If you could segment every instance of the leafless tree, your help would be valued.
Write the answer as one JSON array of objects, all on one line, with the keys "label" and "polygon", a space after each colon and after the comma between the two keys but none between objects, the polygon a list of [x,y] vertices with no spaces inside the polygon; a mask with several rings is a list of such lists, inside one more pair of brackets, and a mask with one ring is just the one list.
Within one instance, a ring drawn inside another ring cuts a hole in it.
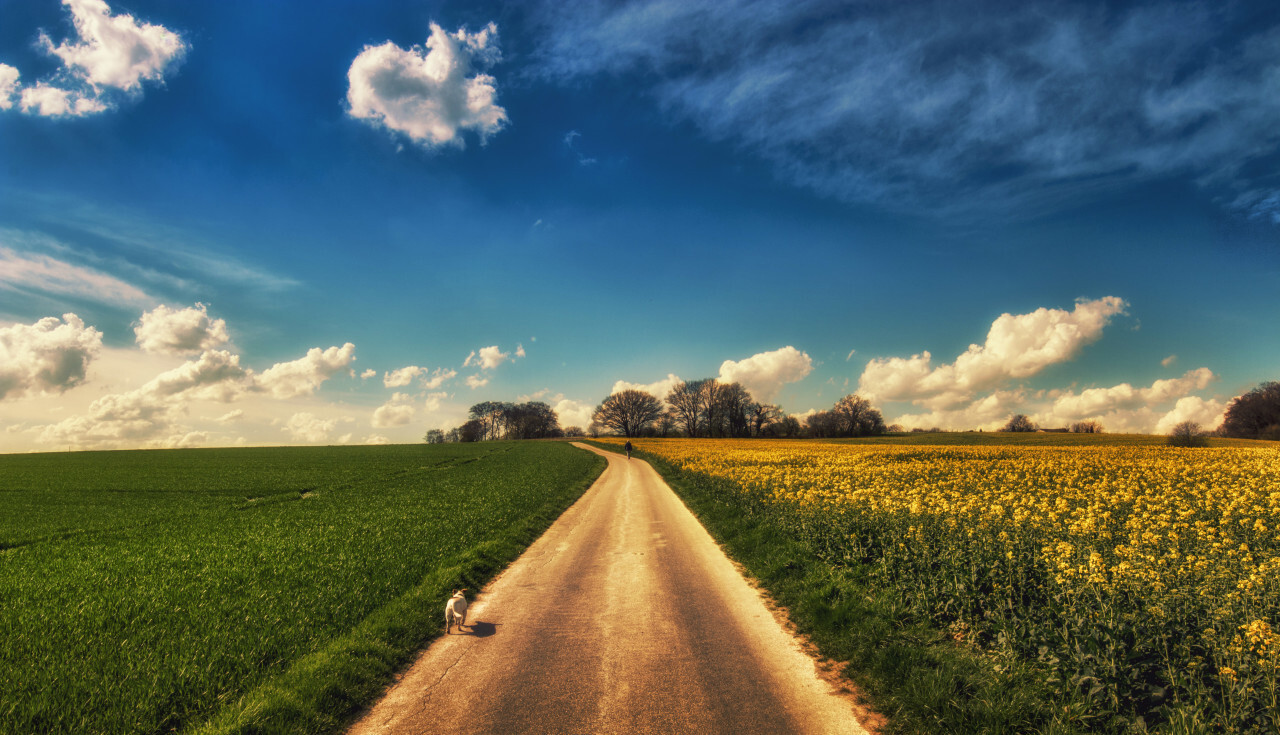
[{"label": "leafless tree", "polygon": [[593,423],[614,429],[629,437],[638,436],[643,429],[659,418],[663,410],[662,404],[658,399],[646,392],[633,389],[628,389],[610,395],[598,406],[593,415]]},{"label": "leafless tree", "polygon": [[1038,429],[1035,424],[1029,417],[1024,414],[1015,414],[1008,421],[1001,429],[1001,431],[1008,432],[1034,432]]},{"label": "leafless tree", "polygon": [[700,380],[676,383],[666,397],[666,402],[675,414],[677,420],[682,426],[687,436],[696,437],[700,435],[701,429],[705,428],[708,410],[712,398],[715,392],[715,380],[710,378]]}]

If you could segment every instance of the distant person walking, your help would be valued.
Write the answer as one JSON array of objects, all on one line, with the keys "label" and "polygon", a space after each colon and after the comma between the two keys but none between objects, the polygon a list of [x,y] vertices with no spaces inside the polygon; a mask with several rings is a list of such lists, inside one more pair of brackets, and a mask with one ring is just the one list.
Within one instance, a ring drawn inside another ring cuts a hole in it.
[{"label": "distant person walking", "polygon": [[628,460],[631,458],[632,445],[629,439],[625,444],[624,448],[626,452]]}]

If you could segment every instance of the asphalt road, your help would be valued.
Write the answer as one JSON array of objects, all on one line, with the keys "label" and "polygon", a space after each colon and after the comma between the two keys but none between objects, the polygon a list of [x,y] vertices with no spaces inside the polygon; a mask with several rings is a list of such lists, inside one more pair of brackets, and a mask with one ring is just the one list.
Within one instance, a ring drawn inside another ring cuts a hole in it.
[{"label": "asphalt road", "polygon": [[353,735],[396,733],[787,733],[864,733],[849,700],[819,678],[814,662],[789,635],[662,479],[645,462],[599,451],[610,460],[604,475],[524,555],[472,601],[466,630],[436,640],[377,705],[351,729]]}]

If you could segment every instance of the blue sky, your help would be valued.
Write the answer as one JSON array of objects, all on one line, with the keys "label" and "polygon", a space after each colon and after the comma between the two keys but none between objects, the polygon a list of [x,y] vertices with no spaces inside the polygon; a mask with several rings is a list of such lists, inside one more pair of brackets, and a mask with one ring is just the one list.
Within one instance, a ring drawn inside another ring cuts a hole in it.
[{"label": "blue sky", "polygon": [[823,2],[207,3],[0,0],[0,451],[106,447],[418,441],[427,428],[455,426],[479,400],[545,400],[576,425],[613,389],[641,385],[661,394],[674,379],[727,378],[799,415],[858,391],[904,427],[994,428],[1019,411],[1050,427],[1095,418],[1112,431],[1164,431],[1181,419],[1214,425],[1231,398],[1280,373],[1280,9],[1271,3],[827,3]]}]

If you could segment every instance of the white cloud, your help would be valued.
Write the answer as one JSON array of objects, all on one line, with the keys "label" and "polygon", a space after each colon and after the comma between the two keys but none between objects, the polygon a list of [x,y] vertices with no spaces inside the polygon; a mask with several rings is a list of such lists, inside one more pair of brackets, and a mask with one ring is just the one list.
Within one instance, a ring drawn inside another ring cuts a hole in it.
[{"label": "white cloud", "polygon": [[376,376],[377,375],[377,371],[371,368],[362,372],[360,376],[361,380],[366,380]]},{"label": "white cloud", "polygon": [[527,355],[522,345],[518,343],[515,354],[515,358],[523,358]]},{"label": "white cloud", "polygon": [[[141,22],[127,14],[112,15],[110,7],[102,0],[63,0],[63,4],[69,8],[76,33],[76,39],[55,44],[43,30],[39,35],[39,45],[42,50],[61,61],[62,65],[51,80],[43,80],[20,91],[20,106],[25,113],[43,116],[80,116],[102,112],[112,107],[112,92],[139,95],[144,82],[162,83],[166,74],[176,66],[188,48],[180,35],[162,26]],[[8,86],[1,109],[10,106],[9,100],[17,87],[17,70],[10,67],[12,73],[0,69],[0,87],[8,80]]]},{"label": "white cloud", "polygon": [[55,47],[46,34],[41,34],[40,43],[48,53],[61,59],[67,68],[94,87],[110,87],[129,92],[139,89],[143,81],[161,81],[167,69],[182,56],[186,46],[179,35],[161,26],[139,22],[127,14],[112,16],[109,6],[102,0],[62,0],[71,10],[80,43],[64,42]]},{"label": "white cloud", "polygon": [[482,142],[501,129],[507,120],[506,111],[496,103],[497,92],[494,77],[479,72],[501,59],[496,41],[497,29],[493,22],[474,34],[461,29],[451,34],[432,22],[430,35],[425,48],[420,46],[404,49],[389,41],[379,46],[367,46],[353,61],[348,72],[348,115],[406,135],[415,142],[428,148],[449,145],[463,146],[462,131],[476,131]]},{"label": "white cloud", "polygon": [[669,373],[666,378],[649,384],[639,384],[621,380],[616,381],[611,390],[610,395],[626,390],[632,389],[649,393],[660,400],[664,400],[674,386],[683,381],[673,373]]},{"label": "white cloud", "polygon": [[468,376],[465,380],[465,384],[473,390],[484,386],[488,384],[489,380],[487,377],[483,377],[479,374]]},{"label": "white cloud", "polygon": [[388,445],[392,443],[390,439],[382,435],[372,434],[365,438],[362,442],[366,445]]},{"label": "white cloud", "polygon": [[230,411],[216,419],[217,422],[222,423],[227,423],[235,421],[243,417],[245,412],[241,409],[235,409]]},{"label": "white cloud", "polygon": [[[463,363],[464,367],[476,366],[482,369],[493,369],[512,358],[510,353],[503,353],[497,345],[482,348],[471,352]],[[517,357],[523,357],[522,350],[517,353]]]},{"label": "white cloud", "polygon": [[322,419],[309,412],[300,412],[291,417],[283,430],[295,441],[313,444],[320,443],[326,440],[337,424],[337,419]]},{"label": "white cloud", "polygon": [[426,372],[426,369],[418,366],[408,366],[403,368],[385,373],[383,381],[385,387],[402,387],[410,384],[413,379]]},{"label": "white cloud", "polygon": [[1169,367],[1175,363],[1177,359],[1177,355],[1170,355],[1161,360],[1161,365],[1164,367]]},{"label": "white cloud", "polygon": [[13,102],[13,98],[19,87],[18,82],[20,75],[18,70],[14,67],[0,63],[0,110],[6,110],[12,107]]},{"label": "white cloud", "polygon": [[430,378],[426,378],[421,382],[425,390],[434,390],[438,388],[445,382],[452,379],[457,376],[457,372],[451,369],[439,368],[432,372]]},{"label": "white cloud", "polygon": [[145,351],[169,354],[188,354],[216,348],[226,344],[230,340],[224,319],[211,319],[208,314],[206,304],[198,303],[193,307],[174,309],[162,304],[151,311],[144,313],[134,330],[137,344]]},{"label": "white cloud", "polygon": [[1227,405],[1217,400],[1206,400],[1196,396],[1188,396],[1179,399],[1172,410],[1162,416],[1155,426],[1154,433],[1161,434],[1168,434],[1176,425],[1185,421],[1192,421],[1199,424],[1202,429],[1209,430],[1215,429],[1222,424]]},{"label": "white cloud", "polygon": [[117,305],[136,305],[152,301],[151,297],[134,286],[109,275],[87,268],[71,264],[46,255],[21,253],[0,245],[0,288],[19,290],[33,290],[51,294],[92,300],[96,302]]},{"label": "white cloud", "polygon": [[417,413],[413,397],[408,394],[396,392],[391,399],[374,411],[371,423],[374,428],[387,428],[406,425],[412,421]]},{"label": "white cloud", "polygon": [[53,317],[43,318],[31,325],[17,324],[0,329],[0,398],[19,397],[29,393],[43,393],[62,392],[84,382],[88,366],[101,349],[102,333],[92,327],[87,327],[77,315],[68,312],[60,319]]},{"label": "white cloud", "polygon": [[427,394],[424,405],[424,409],[426,413],[432,413],[440,409],[444,399],[449,397],[448,392],[432,392]]},{"label": "white cloud", "polygon": [[556,413],[561,427],[565,428],[576,426],[585,430],[590,425],[595,408],[592,404],[570,399],[560,399],[552,407]]},{"label": "white cloud", "polygon": [[791,346],[787,346],[774,351],[759,353],[741,361],[726,360],[722,363],[718,379],[722,383],[739,383],[750,392],[755,400],[763,402],[773,401],[784,384],[800,381],[812,371],[813,365],[809,356]]},{"label": "white cloud", "polygon": [[859,380],[859,393],[870,400],[909,400],[937,409],[955,406],[971,399],[976,393],[993,387],[1007,380],[1030,377],[1051,365],[1073,359],[1082,347],[1097,340],[1114,315],[1123,313],[1126,305],[1123,300],[1111,296],[1092,301],[1079,300],[1073,311],[1041,308],[1032,313],[1019,315],[1003,314],[994,321],[983,345],[972,345],[952,363],[933,367],[930,353],[926,351],[910,358],[882,358],[869,361]]},{"label": "white cloud", "polygon": [[354,360],[354,344],[346,343],[342,348],[333,346],[325,350],[318,348],[311,348],[305,357],[291,362],[278,363],[258,376],[257,385],[278,398],[287,398],[313,394],[323,382],[347,368]]},{"label": "white cloud", "polygon": [[211,350],[203,353],[200,358],[164,372],[139,388],[125,393],[108,394],[94,401],[86,414],[71,417],[56,424],[45,426],[39,439],[41,443],[57,445],[131,445],[164,446],[164,440],[156,437],[174,432],[178,418],[190,401],[200,400],[228,402],[243,394],[247,387],[248,372],[239,366],[239,356],[228,352]]}]

